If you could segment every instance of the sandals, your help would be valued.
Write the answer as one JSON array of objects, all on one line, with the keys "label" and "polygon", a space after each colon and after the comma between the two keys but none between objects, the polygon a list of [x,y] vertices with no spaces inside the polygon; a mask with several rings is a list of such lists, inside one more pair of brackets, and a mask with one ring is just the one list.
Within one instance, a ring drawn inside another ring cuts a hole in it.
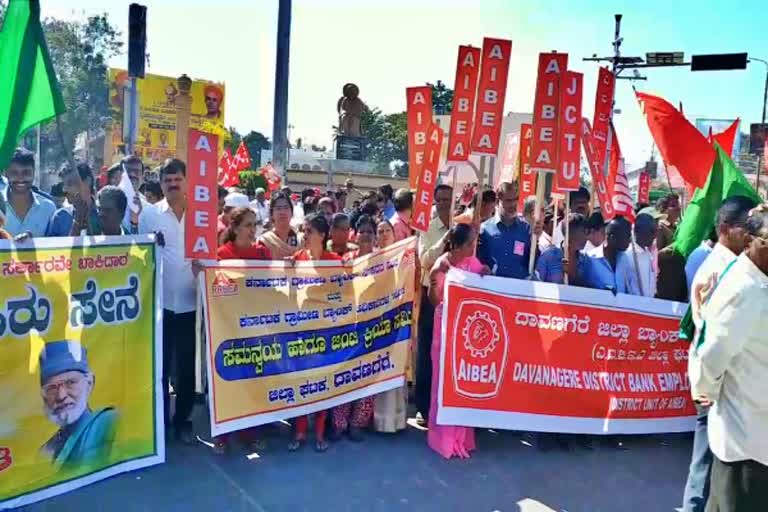
[{"label": "sandals", "polygon": [[290,452],[294,452],[299,450],[302,447],[306,440],[304,439],[297,438],[290,441],[288,445],[288,449]]},{"label": "sandals", "polygon": [[322,453],[328,450],[329,446],[328,442],[322,439],[317,439],[316,442],[315,447],[315,451],[319,453]]}]

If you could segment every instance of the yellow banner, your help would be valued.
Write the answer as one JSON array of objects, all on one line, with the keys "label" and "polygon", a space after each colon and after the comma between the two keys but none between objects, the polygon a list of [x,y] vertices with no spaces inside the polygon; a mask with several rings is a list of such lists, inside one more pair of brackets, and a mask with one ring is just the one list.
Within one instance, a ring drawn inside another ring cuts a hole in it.
[{"label": "yellow banner", "polygon": [[411,336],[416,248],[415,239],[410,238],[372,255],[362,257],[349,264],[338,262],[298,262],[293,266],[280,262],[220,262],[199,273],[200,286],[204,293],[205,319],[208,343],[206,349],[212,434],[217,435],[248,427],[307,414],[404,385],[404,377]]},{"label": "yellow banner", "polygon": [[16,245],[0,240],[0,415],[0,509],[19,507],[68,491],[118,473],[164,462],[164,450],[162,394],[159,386],[161,362],[160,317],[162,304],[159,292],[155,245],[149,236],[136,237],[52,238]]},{"label": "yellow banner", "polygon": [[[164,160],[175,156],[176,140],[176,99],[179,94],[176,78],[157,75],[147,74],[144,79],[137,79],[137,87],[139,95],[139,120],[135,153],[143,160],[145,166],[152,167],[161,164]],[[220,135],[220,151],[225,131],[224,116],[225,87],[223,83],[210,82],[205,80],[193,80],[190,92],[192,100],[190,126],[205,132]],[[125,70],[109,68],[109,96],[113,114],[112,131],[112,158],[108,165],[122,157],[118,148],[122,143],[122,132],[124,88],[128,85],[128,74]]]}]

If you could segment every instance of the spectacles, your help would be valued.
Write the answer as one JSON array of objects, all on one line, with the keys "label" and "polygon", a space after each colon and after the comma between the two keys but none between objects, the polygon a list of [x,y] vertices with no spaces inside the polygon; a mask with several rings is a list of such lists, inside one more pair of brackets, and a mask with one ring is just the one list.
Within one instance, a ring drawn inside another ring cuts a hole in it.
[{"label": "spectacles", "polygon": [[59,388],[64,387],[67,391],[71,391],[80,385],[83,381],[85,377],[72,377],[70,378],[58,383],[54,383],[46,385],[42,388],[44,393],[46,397],[55,397],[59,393]]}]

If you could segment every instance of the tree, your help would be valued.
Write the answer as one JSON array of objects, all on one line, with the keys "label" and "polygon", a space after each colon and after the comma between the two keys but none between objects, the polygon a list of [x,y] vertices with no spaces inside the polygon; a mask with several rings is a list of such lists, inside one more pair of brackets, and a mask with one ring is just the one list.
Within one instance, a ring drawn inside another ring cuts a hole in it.
[{"label": "tree", "polygon": [[51,123],[41,129],[41,147],[46,149],[41,157],[45,165],[57,166],[66,159],[66,151],[73,147],[73,140],[79,133],[86,132],[92,137],[103,134],[103,129],[111,119],[107,78],[107,59],[120,53],[122,48],[121,34],[110,22],[106,14],[89,16],[85,21],[65,21],[49,18],[42,22],[52,60],[68,111],[60,118],[66,149],[61,146],[55,124]]},{"label": "tree", "polygon": [[268,138],[261,133],[256,131],[250,131],[247,135],[243,136],[233,127],[229,127],[225,138],[224,147],[229,149],[234,154],[239,146],[241,141],[245,143],[251,157],[252,164],[252,168],[256,169],[261,166],[261,150],[271,149],[272,145]]},{"label": "tree", "polygon": [[454,91],[446,86],[441,80],[438,80],[436,84],[426,83],[432,87],[432,96],[433,112],[437,115],[449,115],[452,111]]}]

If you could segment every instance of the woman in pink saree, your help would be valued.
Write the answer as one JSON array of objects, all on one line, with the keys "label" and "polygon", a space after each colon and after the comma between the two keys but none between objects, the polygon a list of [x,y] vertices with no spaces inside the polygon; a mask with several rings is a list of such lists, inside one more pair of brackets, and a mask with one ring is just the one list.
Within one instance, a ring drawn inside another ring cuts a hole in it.
[{"label": "woman in pink saree", "polygon": [[429,293],[430,299],[435,306],[435,313],[433,337],[431,353],[433,367],[428,438],[428,445],[445,458],[457,457],[468,458],[476,446],[473,427],[438,425],[436,421],[438,406],[437,406],[439,371],[441,361],[440,356],[442,341],[441,333],[443,292],[446,274],[451,267],[483,275],[488,274],[490,270],[474,256],[476,232],[470,224],[457,224],[450,231],[446,252],[438,258],[430,274],[430,284]]}]

